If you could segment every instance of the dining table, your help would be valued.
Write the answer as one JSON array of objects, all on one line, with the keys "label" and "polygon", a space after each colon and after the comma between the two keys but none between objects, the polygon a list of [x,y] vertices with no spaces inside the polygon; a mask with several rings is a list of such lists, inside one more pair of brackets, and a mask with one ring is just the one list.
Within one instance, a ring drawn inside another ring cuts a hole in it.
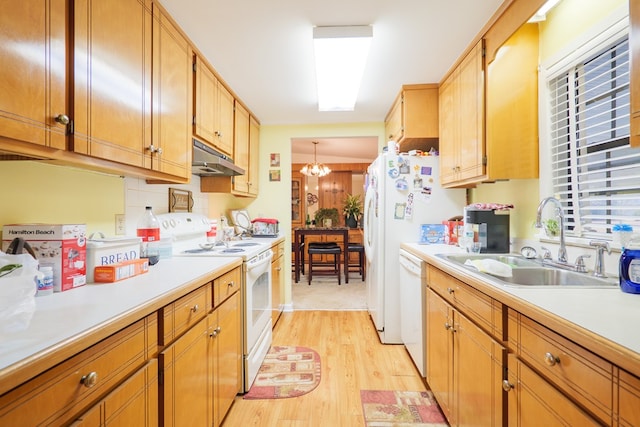
[{"label": "dining table", "polygon": [[301,244],[305,242],[305,237],[311,235],[319,235],[323,236],[330,235],[338,235],[342,236],[343,245],[343,260],[345,283],[349,283],[348,272],[348,259],[349,227],[298,227],[294,229],[294,241],[293,248],[295,256],[294,267],[294,279],[295,283],[298,283],[300,279],[301,263]]}]

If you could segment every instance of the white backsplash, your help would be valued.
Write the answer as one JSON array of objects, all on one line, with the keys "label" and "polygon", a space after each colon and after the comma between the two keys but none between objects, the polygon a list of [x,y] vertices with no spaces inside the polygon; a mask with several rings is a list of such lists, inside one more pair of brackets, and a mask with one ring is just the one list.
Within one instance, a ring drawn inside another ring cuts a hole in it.
[{"label": "white backsplash", "polygon": [[207,194],[200,192],[200,177],[192,175],[190,184],[147,184],[144,179],[125,177],[125,207],[126,235],[136,235],[136,225],[146,206],[152,206],[154,213],[157,214],[167,213],[169,210],[169,188],[191,191],[194,201],[193,212],[208,215],[209,206]]}]

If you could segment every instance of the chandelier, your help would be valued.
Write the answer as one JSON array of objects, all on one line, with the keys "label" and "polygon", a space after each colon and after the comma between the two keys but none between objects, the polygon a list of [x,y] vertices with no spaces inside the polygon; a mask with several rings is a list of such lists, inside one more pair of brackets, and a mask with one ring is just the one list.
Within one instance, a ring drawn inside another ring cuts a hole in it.
[{"label": "chandelier", "polygon": [[308,163],[299,171],[303,174],[309,176],[315,176],[322,177],[328,175],[331,171],[331,169],[325,165],[317,162],[317,147],[318,141],[311,141],[314,145],[314,163]]}]

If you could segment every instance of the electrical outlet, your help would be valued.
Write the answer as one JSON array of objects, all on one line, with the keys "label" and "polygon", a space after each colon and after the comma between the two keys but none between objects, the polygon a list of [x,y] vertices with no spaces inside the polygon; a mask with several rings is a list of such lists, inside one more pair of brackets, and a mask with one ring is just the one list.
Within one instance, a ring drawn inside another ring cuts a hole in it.
[{"label": "electrical outlet", "polygon": [[126,233],[126,228],[125,215],[123,214],[116,214],[115,217],[115,234],[118,235],[125,235]]}]

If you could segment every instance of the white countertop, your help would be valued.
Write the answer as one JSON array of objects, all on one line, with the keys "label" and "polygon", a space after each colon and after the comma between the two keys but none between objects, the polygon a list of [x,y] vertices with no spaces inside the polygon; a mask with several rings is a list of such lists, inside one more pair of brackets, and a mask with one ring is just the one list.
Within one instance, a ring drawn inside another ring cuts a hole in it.
[{"label": "white countertop", "polygon": [[22,330],[10,333],[0,333],[0,379],[7,370],[28,359],[47,356],[50,349],[75,339],[128,315],[133,311],[148,307],[149,312],[157,310],[155,306],[166,296],[186,285],[198,286],[216,277],[218,272],[240,261],[240,257],[212,257],[202,258],[174,257],[169,259],[162,259],[156,265],[150,266],[149,272],[120,282],[96,284],[89,284],[72,290],[45,296],[36,297],[36,309],[28,325]]},{"label": "white countertop", "polygon": [[[610,289],[547,287],[516,287],[486,282],[496,289],[495,297],[505,296],[517,299],[549,314],[563,319],[624,348],[635,354],[636,359],[640,359],[640,333],[637,327],[640,323],[640,294],[631,294],[622,292],[618,286]],[[458,247],[445,245],[422,245],[405,242],[402,246],[412,249],[415,253],[419,253],[426,262],[432,259],[443,262],[442,258],[433,258],[437,253],[462,252]],[[470,269],[464,268],[464,273],[482,280],[485,276]],[[446,262],[452,267],[462,268],[452,263]]]}]

